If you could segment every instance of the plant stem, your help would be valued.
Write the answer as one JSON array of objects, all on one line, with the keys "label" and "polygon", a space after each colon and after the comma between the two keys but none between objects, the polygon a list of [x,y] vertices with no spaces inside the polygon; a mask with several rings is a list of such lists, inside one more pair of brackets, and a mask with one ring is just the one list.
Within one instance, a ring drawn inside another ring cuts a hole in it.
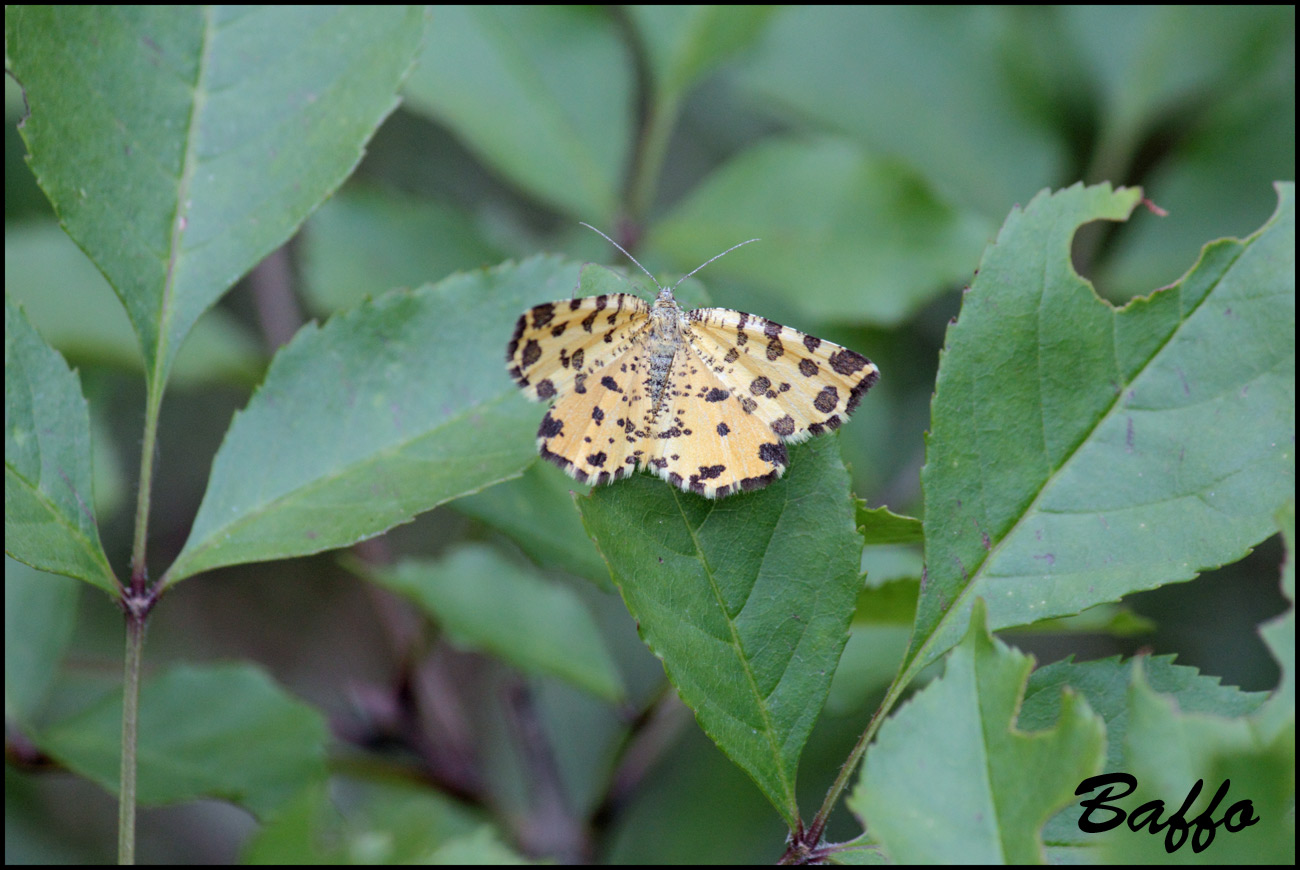
[{"label": "plant stem", "polygon": [[122,591],[120,603],[126,616],[126,646],[125,650],[119,786],[118,860],[120,864],[135,864],[135,833],[139,691],[145,621],[156,599],[156,592],[148,589],[146,550],[151,488],[159,414],[165,378],[159,363],[148,383],[132,555],[130,586]]},{"label": "plant stem", "polygon": [[142,659],[145,614],[129,606],[126,611],[126,642],[123,693],[123,706],[119,800],[119,840],[118,859],[120,864],[135,864],[135,819],[137,742],[140,670]]},{"label": "plant stem", "polygon": [[136,596],[144,596],[147,582],[147,566],[145,560],[152,476],[156,447],[157,432],[163,388],[161,384],[163,372],[155,372],[147,387],[146,414],[142,435],[142,452],[140,466],[131,568],[131,592]]}]

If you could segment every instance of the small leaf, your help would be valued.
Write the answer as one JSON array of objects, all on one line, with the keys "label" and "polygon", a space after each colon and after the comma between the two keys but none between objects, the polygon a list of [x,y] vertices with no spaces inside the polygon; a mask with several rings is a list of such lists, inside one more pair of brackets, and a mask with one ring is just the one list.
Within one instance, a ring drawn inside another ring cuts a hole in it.
[{"label": "small leaf", "polygon": [[517,566],[487,547],[466,545],[435,561],[407,559],[390,569],[371,568],[365,572],[370,579],[413,600],[430,615],[458,647],[493,654],[529,673],[556,676],[611,702],[621,701],[623,693],[618,671],[588,610],[571,589],[541,580],[533,571]]},{"label": "small leaf", "polygon": [[865,503],[859,499],[857,513],[857,522],[867,546],[921,543],[924,539],[923,526],[921,521],[912,517],[894,513],[886,507],[871,509],[866,507]]},{"label": "small leaf", "polygon": [[877,739],[868,752],[861,779],[849,803],[894,861],[901,863],[1033,863],[1045,860],[1039,831],[1052,814],[1072,801],[1077,782],[1101,769],[1105,736],[1104,723],[1077,694],[1064,692],[1055,728],[1029,733],[1016,728],[1016,718],[1033,660],[993,639],[986,628],[982,598],[974,605],[968,635],[947,659],[944,676],[919,691],[882,726]]},{"label": "small leaf", "polygon": [[348,545],[378,534],[444,502],[520,473],[536,457],[535,434],[542,410],[526,401],[505,373],[505,348],[519,314],[538,301],[565,298],[576,287],[578,267],[553,257],[535,257],[521,264],[461,275],[415,291],[395,291],[334,316],[323,327],[308,326],[276,354],[264,383],[236,417],[214,460],[209,485],[185,547],[168,573],[168,583],[217,566],[303,555]]},{"label": "small leaf", "polygon": [[662,659],[669,678],[711,739],[753,778],[791,826],[799,819],[794,787],[799,756],[820,711],[846,638],[860,579],[858,567],[861,544],[855,530],[847,477],[834,437],[823,437],[791,450],[789,472],[762,491],[711,501],[680,491],[644,474],[577,499],[585,526],[602,553],[646,644]]},{"label": "small leaf", "polygon": [[[325,750],[329,730],[320,712],[286,693],[260,670],[244,665],[191,666],[181,664],[150,680],[140,691],[138,800],[145,805],[173,804],[209,796],[229,800],[260,816],[279,806],[310,780],[325,780]],[[72,769],[116,794],[120,768],[122,695],[118,691],[34,737],[39,746]]]},{"label": "small leaf", "polygon": [[79,380],[60,355],[43,341],[14,302],[6,293],[5,368],[6,439],[5,444],[5,550],[10,556],[41,570],[85,580],[113,595],[119,587],[100,540],[93,495],[89,412]]}]

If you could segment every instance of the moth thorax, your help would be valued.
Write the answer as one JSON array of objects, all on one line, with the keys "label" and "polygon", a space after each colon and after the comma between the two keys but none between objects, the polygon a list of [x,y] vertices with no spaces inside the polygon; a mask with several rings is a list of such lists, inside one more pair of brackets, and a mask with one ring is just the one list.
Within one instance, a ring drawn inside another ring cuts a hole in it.
[{"label": "moth thorax", "polygon": [[669,298],[665,304],[656,303],[650,313],[651,326],[647,346],[648,356],[647,361],[648,369],[646,382],[653,416],[661,404],[661,399],[668,384],[668,377],[675,355],[685,345],[680,323],[680,309]]}]

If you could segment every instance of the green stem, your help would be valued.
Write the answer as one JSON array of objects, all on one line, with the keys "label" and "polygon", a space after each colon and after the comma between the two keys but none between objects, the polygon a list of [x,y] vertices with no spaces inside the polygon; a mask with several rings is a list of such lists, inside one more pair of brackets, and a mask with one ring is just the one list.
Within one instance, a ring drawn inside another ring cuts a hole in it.
[{"label": "green stem", "polygon": [[[919,671],[916,665],[920,658],[919,654],[913,657],[899,672],[863,733],[861,734],[828,791],[821,806],[808,827],[802,839],[802,843],[806,849],[815,849],[820,841],[830,814],[839,800],[877,731]],[[791,843],[792,850],[799,844]]]},{"label": "green stem", "polygon": [[144,596],[147,583],[147,566],[145,561],[152,478],[162,391],[163,374],[157,371],[147,387],[146,414],[142,437],[142,445],[132,557],[130,591],[136,596]]},{"label": "green stem", "polygon": [[125,654],[119,802],[119,840],[118,859],[120,864],[135,864],[135,823],[139,689],[145,614],[128,604],[126,616],[126,649]]},{"label": "green stem", "polygon": [[[139,691],[145,621],[158,592],[148,589],[146,551],[152,477],[160,406],[165,379],[160,363],[147,387],[146,414],[143,435],[131,569],[130,586],[122,591],[121,604],[126,615],[126,642],[123,690],[123,710],[120,757],[118,859],[120,864],[135,864],[135,832]],[[163,350],[159,349],[158,360],[163,359]]]}]

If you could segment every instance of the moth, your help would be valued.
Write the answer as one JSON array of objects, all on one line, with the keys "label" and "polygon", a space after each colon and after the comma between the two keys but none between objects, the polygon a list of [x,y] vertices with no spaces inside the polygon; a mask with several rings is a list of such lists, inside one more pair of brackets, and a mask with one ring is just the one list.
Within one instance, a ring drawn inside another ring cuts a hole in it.
[{"label": "moth", "polygon": [[724,308],[682,309],[673,295],[680,283],[723,255],[757,239],[741,243],[713,257],[667,289],[614,240],[584,222],[646,272],[660,292],[652,304],[631,293],[615,293],[546,303],[529,309],[519,319],[506,351],[508,373],[532,400],[553,401],[538,430],[539,453],[581,482],[605,484],[646,468],[679,488],[711,499],[759,489],[781,476],[789,462],[787,445],[840,427],[880,375],[876,366],[859,353],[759,316]]}]

